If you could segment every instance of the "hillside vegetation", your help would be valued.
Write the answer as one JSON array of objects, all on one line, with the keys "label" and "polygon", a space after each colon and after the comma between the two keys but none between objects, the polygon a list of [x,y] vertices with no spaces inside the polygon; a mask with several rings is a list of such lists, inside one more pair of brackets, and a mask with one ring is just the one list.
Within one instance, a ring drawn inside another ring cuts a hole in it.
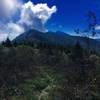
[{"label": "hillside vegetation", "polygon": [[79,45],[79,43],[72,47],[65,47],[49,45],[44,44],[40,45],[40,44],[32,46],[26,45],[19,45],[15,44],[12,46],[9,41],[7,45],[0,46],[0,100],[100,100],[100,55],[93,51],[86,50]]}]

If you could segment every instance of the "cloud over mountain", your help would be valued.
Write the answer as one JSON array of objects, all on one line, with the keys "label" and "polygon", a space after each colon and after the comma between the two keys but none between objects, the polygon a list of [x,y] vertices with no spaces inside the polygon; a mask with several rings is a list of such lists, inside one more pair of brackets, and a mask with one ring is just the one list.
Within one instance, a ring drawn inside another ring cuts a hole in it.
[{"label": "cloud over mountain", "polygon": [[[2,24],[2,28],[1,26],[0,31],[2,31],[2,33],[7,33],[5,34],[11,33],[10,36],[13,39],[14,38],[25,31],[31,28],[38,29],[36,30],[42,31],[46,31],[45,27],[45,23],[51,18],[52,14],[56,12],[57,10],[56,6],[52,6],[51,8],[45,3],[44,5],[43,3],[33,4],[33,2],[29,1],[26,3],[22,3],[21,0],[20,1],[18,0],[1,0],[0,3],[0,7],[1,11],[0,9],[1,14],[0,15],[0,19],[3,19],[0,22]],[[4,29],[5,27],[5,31],[1,29]]]},{"label": "cloud over mountain", "polygon": [[30,28],[28,27],[36,29],[40,31],[45,31],[45,29],[44,25],[51,16],[52,14],[56,12],[57,8],[56,10],[56,6],[54,6],[51,8],[48,7],[47,4],[42,4],[42,3],[34,5],[30,0],[29,2],[28,2],[23,5],[22,4],[20,19],[18,23],[24,27],[26,28],[24,29]]}]

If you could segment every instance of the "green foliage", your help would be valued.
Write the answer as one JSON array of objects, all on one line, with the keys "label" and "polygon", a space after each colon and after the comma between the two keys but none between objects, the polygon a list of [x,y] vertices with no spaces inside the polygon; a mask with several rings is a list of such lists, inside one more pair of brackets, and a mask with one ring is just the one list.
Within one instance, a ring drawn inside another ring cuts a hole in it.
[{"label": "green foliage", "polygon": [[[39,100],[43,100],[41,99],[43,98],[47,98],[47,94],[49,94],[49,92],[53,89],[54,85],[54,80],[53,75],[49,75],[51,74],[44,71],[42,71],[39,73],[38,74],[36,78],[32,80],[33,79],[29,80],[26,80],[25,83],[20,85],[19,88],[23,91],[24,95],[25,97],[26,95],[27,100],[32,100],[30,99],[35,100],[33,99]],[[46,99],[42,99],[44,100],[46,100]]]},{"label": "green foliage", "polygon": [[11,41],[8,37],[6,40],[7,41],[5,41],[1,44],[7,47],[11,47],[12,45]]},{"label": "green foliage", "polygon": [[2,99],[4,98],[8,100],[59,100],[99,100],[100,98],[100,56],[96,54],[90,54],[92,53],[87,54],[83,48],[82,49],[78,42],[73,48],[66,48],[59,46],[53,46],[45,44],[45,47],[41,46],[38,46],[42,44],[40,44],[36,47],[25,45],[19,45],[10,47],[0,46],[0,96]]}]

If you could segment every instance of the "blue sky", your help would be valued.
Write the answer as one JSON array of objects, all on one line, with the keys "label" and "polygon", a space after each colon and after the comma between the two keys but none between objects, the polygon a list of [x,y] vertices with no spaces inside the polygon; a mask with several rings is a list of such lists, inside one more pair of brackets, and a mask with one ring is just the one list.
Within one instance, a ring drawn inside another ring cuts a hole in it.
[{"label": "blue sky", "polygon": [[74,29],[78,27],[82,28],[85,27],[87,18],[86,19],[86,15],[90,10],[96,13],[97,16],[100,17],[100,12],[99,14],[100,8],[100,0],[31,0],[35,3],[47,3],[49,6],[56,5],[57,9],[58,9],[56,13],[56,14],[53,15],[51,19],[47,22],[46,27],[50,30],[62,30],[66,32],[71,32],[69,31],[73,32]]},{"label": "blue sky", "polygon": [[[55,31],[59,30],[70,34],[74,34],[74,29],[78,28],[83,29],[86,27],[86,15],[88,11],[94,11],[97,16],[99,20],[100,16],[100,12],[99,14],[100,8],[100,0],[29,0],[1,0],[0,3],[1,4],[0,7],[0,33],[1,37],[0,39],[4,39],[5,38],[9,35],[12,39],[31,28],[38,29],[36,30],[43,31],[48,31],[46,30]],[[98,29],[100,29],[99,22],[98,24]],[[41,10],[42,7],[42,12]]]}]

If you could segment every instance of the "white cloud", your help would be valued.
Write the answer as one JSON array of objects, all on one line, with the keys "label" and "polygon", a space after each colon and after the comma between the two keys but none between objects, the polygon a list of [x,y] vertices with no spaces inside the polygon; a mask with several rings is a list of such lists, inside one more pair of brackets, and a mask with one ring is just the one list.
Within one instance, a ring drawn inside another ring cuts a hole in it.
[{"label": "white cloud", "polygon": [[44,31],[45,30],[44,25],[51,16],[51,15],[57,11],[57,10],[56,6],[54,6],[51,8],[48,7],[47,4],[42,4],[42,3],[34,5],[30,0],[29,2],[28,2],[23,5],[22,4],[21,14],[20,18],[19,23],[25,27],[25,28],[30,27],[36,29],[40,31]]},{"label": "white cloud", "polygon": [[5,41],[8,35],[4,33],[0,33],[0,42],[4,41],[4,39]]},{"label": "white cloud", "polygon": [[12,31],[18,33],[19,32],[20,33],[24,31],[24,30],[20,25],[13,23],[8,23],[7,28]]},{"label": "white cloud", "polygon": [[[15,38],[17,36],[27,30],[32,28],[40,31],[44,31],[46,30],[45,28],[45,24],[48,20],[49,19],[51,18],[52,14],[56,12],[57,10],[56,6],[54,6],[50,8],[46,3],[44,5],[43,3],[33,4],[33,2],[29,1],[26,3],[22,3],[21,1],[23,0],[0,0],[0,17],[2,20],[0,22],[1,28],[0,26],[0,31],[5,34],[9,34],[10,32],[10,35],[11,39]],[[17,22],[13,21],[14,16],[16,19],[16,12],[17,14],[18,19],[15,21]],[[7,21],[4,20],[6,19]],[[20,13],[17,13],[18,12]]]},{"label": "white cloud", "polygon": [[23,33],[25,31],[23,27],[22,27],[17,23],[13,23],[11,22],[7,24],[7,31],[9,31],[9,35],[11,39],[13,39],[17,36],[21,34],[19,33]]},{"label": "white cloud", "polygon": [[1,19],[5,19],[6,17],[6,19],[11,18],[14,13],[20,8],[22,4],[21,5],[21,1],[17,0],[0,0],[0,17]]},{"label": "white cloud", "polygon": [[95,27],[96,30],[100,30],[100,25],[99,25]]},{"label": "white cloud", "polygon": [[35,5],[30,1],[26,3],[25,3],[22,8],[22,12],[21,17],[23,19],[28,16],[25,16],[25,12],[27,11],[30,12],[31,10],[31,15],[32,13],[33,17],[35,17],[39,18],[42,22],[43,23],[44,23],[50,18],[52,14],[56,12],[57,10],[56,6],[54,6],[50,8],[48,6],[45,2],[45,4],[40,3]]}]

